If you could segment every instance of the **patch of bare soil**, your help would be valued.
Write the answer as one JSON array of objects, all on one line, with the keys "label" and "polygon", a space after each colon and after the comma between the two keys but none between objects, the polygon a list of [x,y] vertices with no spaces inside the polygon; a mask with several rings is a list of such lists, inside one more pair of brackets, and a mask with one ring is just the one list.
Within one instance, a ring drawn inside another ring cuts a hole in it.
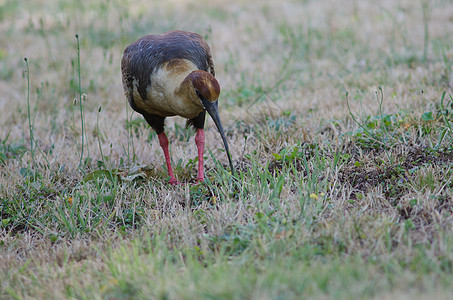
[{"label": "patch of bare soil", "polygon": [[[432,168],[448,170],[453,163],[453,151],[434,151],[429,149],[417,148],[411,148],[407,153],[399,162],[391,164],[387,163],[376,163],[374,157],[374,162],[370,163],[357,163],[351,160],[344,169],[340,170],[339,177],[341,183],[350,185],[355,193],[351,194],[351,198],[356,198],[360,194],[364,195],[373,187],[380,186],[389,203],[393,205],[398,211],[402,221],[410,219],[411,225],[416,231],[429,239],[436,230],[441,229],[449,224],[453,215],[453,197],[450,193],[434,194],[423,200],[404,196],[405,195],[413,192],[413,183],[420,179],[415,178],[421,174],[413,171]],[[443,182],[435,182],[436,186],[444,186],[444,191],[453,188],[452,172],[445,172],[444,177],[431,179]]]},{"label": "patch of bare soil", "polygon": [[417,176],[410,171],[417,167],[438,166],[453,163],[453,151],[436,151],[419,148],[412,148],[404,152],[408,153],[398,161],[392,164],[382,162],[375,158],[368,162],[359,162],[352,160],[348,162],[347,166],[340,171],[339,175],[339,179],[342,184],[349,184],[356,193],[366,193],[371,187],[381,186],[387,199],[394,201],[403,195],[408,188],[407,182],[411,176]]}]

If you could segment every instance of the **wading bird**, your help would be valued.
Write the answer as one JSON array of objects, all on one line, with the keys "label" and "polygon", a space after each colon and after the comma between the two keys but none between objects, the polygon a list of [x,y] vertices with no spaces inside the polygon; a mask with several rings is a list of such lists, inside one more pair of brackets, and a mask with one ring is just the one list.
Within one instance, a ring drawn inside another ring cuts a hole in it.
[{"label": "wading bird", "polygon": [[169,143],[164,130],[164,121],[166,117],[178,115],[187,119],[187,126],[192,125],[196,130],[195,140],[198,151],[198,181],[204,181],[203,156],[205,140],[204,127],[206,110],[212,118],[222,138],[232,172],[234,175],[234,170],[228,146],[218,113],[218,99],[220,92],[220,86],[215,77],[214,65],[209,46],[199,34],[182,31],[173,31],[158,35],[148,35],[143,37],[126,47],[123,53],[121,65],[123,87],[128,101],[133,110],[141,114],[148,123],[157,133],[160,145],[163,150],[171,184],[178,184],[172,169],[168,147]]}]

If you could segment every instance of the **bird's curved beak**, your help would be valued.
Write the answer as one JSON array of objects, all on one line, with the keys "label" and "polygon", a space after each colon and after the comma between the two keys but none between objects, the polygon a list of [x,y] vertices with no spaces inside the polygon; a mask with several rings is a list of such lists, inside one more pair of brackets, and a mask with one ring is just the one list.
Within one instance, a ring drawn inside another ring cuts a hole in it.
[{"label": "bird's curved beak", "polygon": [[212,102],[208,100],[204,99],[201,99],[203,105],[206,110],[212,118],[222,138],[225,149],[227,153],[228,158],[232,174],[234,175],[235,174],[233,165],[227,141],[220,120],[218,112],[218,101]]}]

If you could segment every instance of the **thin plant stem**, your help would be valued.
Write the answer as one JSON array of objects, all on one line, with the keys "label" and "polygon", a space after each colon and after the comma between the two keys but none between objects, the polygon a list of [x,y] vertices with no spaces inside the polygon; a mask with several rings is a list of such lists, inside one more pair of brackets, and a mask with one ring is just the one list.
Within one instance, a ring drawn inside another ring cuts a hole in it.
[{"label": "thin plant stem", "polygon": [[131,140],[130,131],[130,123],[129,119],[128,106],[127,102],[125,102],[126,104],[126,125],[127,133],[127,153],[128,163],[130,163],[130,138]]},{"label": "thin plant stem", "polygon": [[[134,112],[132,110],[132,112],[129,117],[129,106],[126,100],[126,105],[127,131],[127,150],[128,162],[134,162],[135,160],[135,150],[133,138],[133,130],[131,124],[132,116]],[[131,150],[132,152],[132,160],[131,157]]]},{"label": "thin plant stem", "polygon": [[[451,134],[453,131],[452,127],[446,115],[443,102],[446,94],[446,92],[445,90],[442,94],[441,98],[440,107],[440,112],[444,121],[445,127],[441,133],[437,144],[436,144],[435,148],[438,149],[441,145],[444,139],[448,132]],[[450,98],[453,102],[453,99],[451,95],[450,94]]]},{"label": "thin plant stem", "polygon": [[98,111],[96,124],[97,130],[97,134],[98,144],[102,160],[103,164],[105,165],[106,162],[103,153],[100,140],[99,120],[99,116],[102,109],[101,105],[100,107],[99,105]]},{"label": "thin plant stem", "polygon": [[83,167],[82,166],[84,151],[85,143],[85,131],[84,124],[83,105],[82,94],[81,81],[81,77],[80,56],[80,51],[79,36],[80,35],[76,34],[75,35],[77,42],[77,62],[78,82],[79,104],[80,109],[81,127],[82,134],[81,145],[81,151],[80,155],[79,168]]},{"label": "thin plant stem", "polygon": [[[381,125],[384,129],[382,130],[386,133],[385,134],[386,139],[389,135],[387,129],[387,127],[383,118],[382,107],[384,96],[383,91],[381,86],[378,87],[378,88],[380,92],[380,98],[376,95],[379,105],[379,111],[380,115]],[[384,142],[384,150],[389,161],[393,163],[393,161],[390,155],[388,154],[387,149],[388,148],[387,145],[384,139],[383,144]]]},{"label": "thin plant stem", "polygon": [[427,60],[427,55],[429,39],[429,30],[428,26],[429,18],[429,5],[427,0],[422,0],[423,19],[424,27],[424,38],[423,57],[423,62],[426,62]]},{"label": "thin plant stem", "polygon": [[[384,151],[388,159],[392,162],[392,160],[388,152],[387,146],[386,143],[379,140],[364,126],[359,122],[358,121],[353,114],[350,108],[348,96],[349,94],[347,90],[346,93],[346,100],[349,113],[351,116],[354,122],[358,124],[373,140],[382,146],[383,146]],[[382,114],[381,107],[380,107],[381,117],[381,122],[382,120]],[[382,93],[382,89],[380,87],[380,89]],[[380,104],[381,106],[382,102],[380,102]]]},{"label": "thin plant stem", "polygon": [[33,168],[36,165],[34,151],[34,141],[33,126],[31,121],[30,102],[30,84],[29,67],[28,60],[25,56],[24,60],[26,65],[27,71],[26,69],[27,83],[27,105],[28,121],[29,125],[30,141],[30,150],[32,158],[33,164]]},{"label": "thin plant stem", "polygon": [[371,132],[359,122],[358,121],[355,117],[350,108],[349,101],[348,97],[349,93],[350,92],[346,91],[346,100],[349,113],[351,116],[354,122],[360,126],[370,137],[372,137],[375,141],[383,146],[385,146],[385,144],[375,138]]},{"label": "thin plant stem", "polygon": [[[380,92],[380,99],[378,96],[376,91],[376,97],[379,104],[379,110],[381,122],[383,122],[382,103],[383,105],[383,91],[381,87],[379,85],[379,88],[378,88]],[[387,129],[384,122],[383,127],[385,132],[387,133]]]}]

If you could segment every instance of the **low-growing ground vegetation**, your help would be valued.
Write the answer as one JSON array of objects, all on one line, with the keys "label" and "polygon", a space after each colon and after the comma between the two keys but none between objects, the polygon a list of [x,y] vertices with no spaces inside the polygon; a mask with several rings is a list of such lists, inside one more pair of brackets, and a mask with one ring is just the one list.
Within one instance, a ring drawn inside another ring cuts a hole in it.
[{"label": "low-growing ground vegetation", "polygon": [[[369,298],[451,298],[453,265],[453,24],[451,1],[351,1],[341,4],[334,1],[108,1],[0,1],[0,269],[0,299],[169,299],[222,298],[232,299]],[[176,29],[200,32],[211,46],[221,87],[220,114],[229,142],[237,175],[233,177],[215,127],[209,119],[206,125],[206,182],[196,184],[197,153],[192,132],[179,117],[166,120],[175,174],[182,185],[170,186],[157,137],[143,119],[129,108],[123,93],[120,74],[121,53],[126,45],[146,34],[163,32]]]}]

